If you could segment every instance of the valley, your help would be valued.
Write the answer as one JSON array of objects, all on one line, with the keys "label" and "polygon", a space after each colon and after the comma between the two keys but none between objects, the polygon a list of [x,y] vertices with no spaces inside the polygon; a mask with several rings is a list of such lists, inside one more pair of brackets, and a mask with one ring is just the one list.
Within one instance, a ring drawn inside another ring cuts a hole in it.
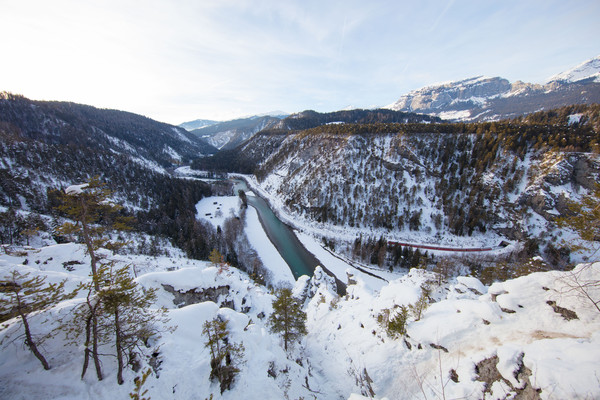
[{"label": "valley", "polygon": [[[542,88],[482,77],[436,86],[404,96],[402,105],[381,109],[265,115],[227,121],[195,120],[178,127],[130,113],[65,102],[37,101],[3,91],[0,100],[0,399],[236,399],[241,398],[345,400],[380,399],[541,399],[598,397],[600,266],[599,257],[600,107],[594,100],[598,90],[593,62],[561,74]],[[582,90],[590,92],[581,102],[571,100]],[[531,109],[533,103],[557,105],[549,109]]]}]

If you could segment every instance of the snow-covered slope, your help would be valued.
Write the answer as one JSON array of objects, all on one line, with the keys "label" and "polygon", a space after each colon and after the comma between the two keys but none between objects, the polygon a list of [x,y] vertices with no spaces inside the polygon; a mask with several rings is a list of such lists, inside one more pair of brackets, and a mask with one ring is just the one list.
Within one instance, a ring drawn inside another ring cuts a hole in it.
[{"label": "snow-covered slope", "polygon": [[600,82],[600,55],[571,69],[551,77],[547,82],[577,82],[582,80],[593,79],[594,82]]},{"label": "snow-covered slope", "polygon": [[[164,185],[177,180],[171,177],[168,169],[197,157],[215,152],[215,148],[181,128],[155,121],[143,116],[115,110],[100,109],[75,103],[35,101],[16,95],[0,92],[0,167],[3,184],[0,188],[0,205],[16,205],[20,208],[50,214],[47,191],[76,183],[81,183],[98,174],[118,195],[120,203],[132,209],[140,209],[157,206],[157,195],[168,193]],[[188,182],[185,186],[196,186],[200,183]]]},{"label": "snow-covered slope", "polygon": [[218,123],[218,121],[209,120],[203,119],[199,119],[191,121],[190,121],[179,124],[179,127],[183,128],[189,131]]},{"label": "snow-covered slope", "polygon": [[[565,212],[566,199],[579,197],[586,188],[591,189],[600,172],[600,157],[593,153],[536,150],[523,142],[519,150],[506,146],[520,139],[507,139],[506,144],[486,142],[485,135],[452,133],[385,133],[351,134],[323,128],[320,132],[303,132],[288,135],[257,169],[257,183],[275,207],[291,215],[293,225],[319,227],[325,236],[349,242],[368,237],[380,237],[399,242],[441,244],[451,247],[496,247],[502,241],[536,237],[540,239],[540,250],[548,243],[556,244],[558,231],[553,222],[555,217]],[[281,140],[266,135],[260,140]],[[516,138],[520,137],[521,128],[515,128]],[[265,148],[270,148],[268,144],[259,142]]]},{"label": "snow-covered slope", "polygon": [[[584,296],[571,291],[573,274],[555,272],[539,273],[486,287],[473,278],[460,277],[455,281],[438,286],[434,283],[436,277],[414,270],[406,276],[391,282],[378,293],[365,292],[360,285],[350,286],[348,299],[339,301],[318,295],[312,299],[308,308],[309,332],[307,343],[308,355],[321,357],[323,369],[332,375],[337,371],[336,378],[329,381],[340,391],[356,385],[356,376],[365,371],[372,380],[371,387],[377,396],[392,399],[439,398],[496,399],[525,392],[533,399],[595,397],[599,389],[595,376],[600,368],[596,361],[600,354],[600,314]],[[428,306],[419,321],[409,316],[406,336],[395,339],[386,334],[377,320],[378,316],[396,312],[403,306],[416,303],[421,293],[421,285],[433,290],[431,296],[440,300]],[[600,264],[579,266],[573,273],[581,279],[592,280],[600,271]],[[362,394],[368,394],[367,385],[363,380]],[[594,297],[600,295],[596,287]]]},{"label": "snow-covered slope", "polygon": [[[486,287],[474,278],[460,277],[447,282],[428,272],[414,270],[375,291],[368,289],[360,278],[355,277],[345,298],[336,296],[333,282],[318,269],[313,279],[301,278],[294,289],[294,294],[304,299],[309,334],[286,353],[278,336],[269,332],[266,322],[273,298],[269,291],[251,282],[246,275],[234,269],[221,272],[207,263],[189,260],[176,255],[158,258],[132,255],[116,257],[119,265],[129,264],[143,287],[156,288],[159,295],[155,307],[168,307],[169,325],[178,328],[149,343],[142,364],[142,372],[149,366],[154,370],[144,385],[148,398],[156,399],[230,399],[251,398],[278,399],[316,398],[326,400],[368,397],[393,399],[438,398],[494,399],[527,394],[531,399],[592,398],[600,396],[596,378],[600,372],[600,313],[574,285],[600,279],[600,263],[579,265],[573,272],[537,273]],[[134,377],[141,375],[126,368],[124,385],[116,384],[113,358],[102,356],[105,380],[99,381],[90,373],[80,380],[81,349],[67,341],[62,334],[54,334],[42,346],[52,368],[47,372],[17,338],[21,326],[13,318],[0,331],[0,397],[9,399],[105,399],[126,398],[134,389]],[[65,244],[33,249],[14,249],[0,256],[0,275],[13,269],[47,277],[52,283],[67,278],[69,289],[88,278],[88,258],[81,245]],[[231,389],[221,395],[218,386],[210,381],[210,355],[201,332],[203,323],[218,316],[229,321],[231,340],[245,347],[244,361]],[[430,297],[419,318],[410,312],[406,324],[406,335],[394,336],[382,324],[405,306],[417,304],[426,286]],[[79,297],[31,318],[31,329],[40,334],[48,332],[58,318],[69,319],[71,308],[85,298]],[[587,291],[594,300],[600,296],[598,286]],[[108,344],[102,348],[103,355],[112,351]]]},{"label": "snow-covered slope", "polygon": [[268,115],[263,116],[255,116],[217,123],[196,129],[191,132],[195,135],[205,140],[213,146],[219,149],[228,149],[233,148],[250,138],[258,132],[264,129],[275,125],[280,121],[280,117],[275,117]]}]

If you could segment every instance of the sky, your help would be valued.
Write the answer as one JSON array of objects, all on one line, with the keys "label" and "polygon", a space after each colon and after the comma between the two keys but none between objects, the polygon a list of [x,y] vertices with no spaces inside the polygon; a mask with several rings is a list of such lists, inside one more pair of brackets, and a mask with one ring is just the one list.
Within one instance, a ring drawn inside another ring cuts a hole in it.
[{"label": "sky", "polygon": [[176,124],[196,119],[225,120],[277,110],[296,112],[309,109],[325,112],[349,108],[369,108],[391,104],[404,94],[428,85],[482,75],[538,83],[600,54],[600,1],[596,0],[501,0],[397,1],[311,0],[111,0],[97,1],[75,0],[0,0],[0,90],[24,95],[30,99],[68,101],[134,112],[160,121]]}]

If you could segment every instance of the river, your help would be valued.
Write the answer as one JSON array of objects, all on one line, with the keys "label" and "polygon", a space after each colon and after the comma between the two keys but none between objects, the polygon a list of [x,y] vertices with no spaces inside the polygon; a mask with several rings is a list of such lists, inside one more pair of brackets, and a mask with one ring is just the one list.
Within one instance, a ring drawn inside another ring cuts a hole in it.
[{"label": "river", "polygon": [[[282,222],[275,214],[265,200],[257,196],[247,196],[247,200],[249,205],[256,209],[262,226],[271,241],[289,267],[295,279],[303,275],[312,276],[316,266],[321,265],[318,259],[303,246],[296,236],[291,227]],[[236,179],[234,181],[234,193],[237,194],[240,189],[246,192],[250,190],[244,181]],[[338,293],[345,293],[345,285],[336,278],[337,289]],[[335,276],[323,267],[328,274],[334,277]]]}]

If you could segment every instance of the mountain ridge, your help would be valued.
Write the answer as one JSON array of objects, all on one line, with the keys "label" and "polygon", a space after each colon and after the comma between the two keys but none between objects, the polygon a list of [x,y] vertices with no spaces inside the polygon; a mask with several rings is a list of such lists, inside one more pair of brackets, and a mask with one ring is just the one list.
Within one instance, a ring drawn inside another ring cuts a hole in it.
[{"label": "mountain ridge", "polygon": [[600,102],[600,55],[566,71],[551,77],[546,84],[537,84],[518,81],[511,83],[506,78],[480,76],[426,86],[403,95],[395,102],[384,107],[392,110],[421,113],[455,121],[477,121],[498,120],[515,117],[546,109],[550,109],[573,104],[588,104]]}]

